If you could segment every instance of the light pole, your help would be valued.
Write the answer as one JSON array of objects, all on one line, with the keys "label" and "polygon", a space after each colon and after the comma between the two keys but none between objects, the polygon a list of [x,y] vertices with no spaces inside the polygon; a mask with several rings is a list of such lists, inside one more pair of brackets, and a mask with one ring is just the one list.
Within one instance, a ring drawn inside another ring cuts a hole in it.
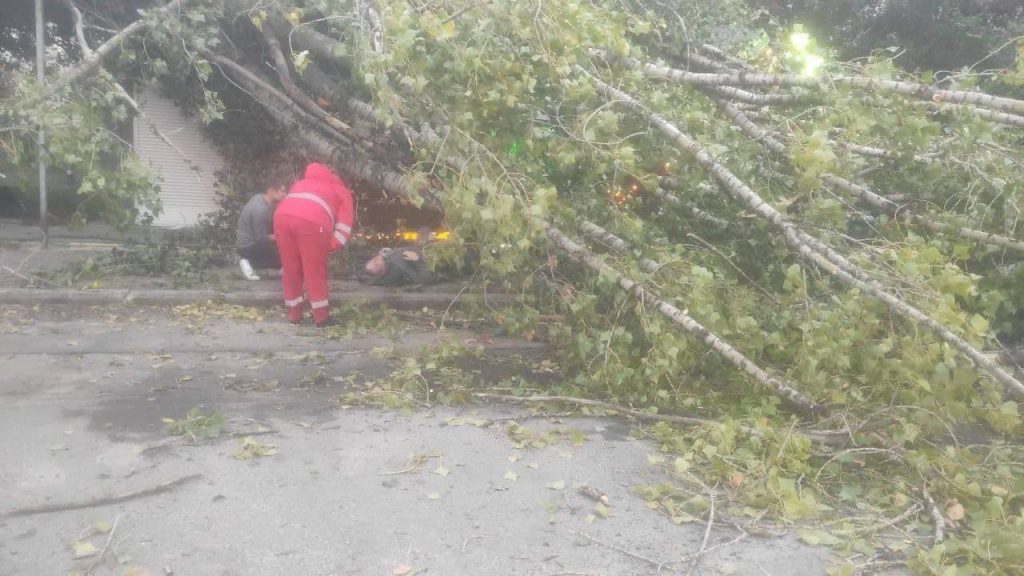
[{"label": "light pole", "polygon": [[[39,198],[40,202],[40,224],[43,235],[43,240],[42,244],[45,249],[48,245],[47,198],[45,151],[45,130],[41,121],[38,131]],[[36,56],[37,78],[41,89],[45,82],[45,26],[43,4],[43,0],[35,0],[36,48]]]}]

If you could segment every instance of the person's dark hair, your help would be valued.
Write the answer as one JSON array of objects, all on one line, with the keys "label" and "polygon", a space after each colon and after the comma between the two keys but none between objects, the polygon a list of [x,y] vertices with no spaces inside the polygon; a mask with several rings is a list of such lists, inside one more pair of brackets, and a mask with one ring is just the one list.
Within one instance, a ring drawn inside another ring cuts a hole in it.
[{"label": "person's dark hair", "polygon": [[274,189],[282,187],[288,188],[295,180],[295,175],[293,170],[286,168],[280,168],[272,171],[267,175],[265,182],[265,190]]}]

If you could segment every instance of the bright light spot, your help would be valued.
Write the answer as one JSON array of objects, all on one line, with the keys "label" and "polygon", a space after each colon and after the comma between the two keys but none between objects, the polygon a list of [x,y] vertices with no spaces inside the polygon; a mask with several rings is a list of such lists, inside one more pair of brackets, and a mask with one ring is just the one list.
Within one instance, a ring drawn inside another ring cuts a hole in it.
[{"label": "bright light spot", "polygon": [[[418,231],[406,231],[404,232],[397,232],[395,236],[406,241],[415,241],[419,239]],[[433,240],[445,240],[449,238],[451,233],[447,230],[442,230],[431,233]]]},{"label": "bright light spot", "polygon": [[810,45],[811,38],[809,33],[803,32],[795,32],[791,34],[790,39],[791,44],[799,51],[805,51]]},{"label": "bright light spot", "polygon": [[805,56],[802,73],[807,76],[814,76],[818,70],[826,61],[820,56],[812,54],[809,54]]}]

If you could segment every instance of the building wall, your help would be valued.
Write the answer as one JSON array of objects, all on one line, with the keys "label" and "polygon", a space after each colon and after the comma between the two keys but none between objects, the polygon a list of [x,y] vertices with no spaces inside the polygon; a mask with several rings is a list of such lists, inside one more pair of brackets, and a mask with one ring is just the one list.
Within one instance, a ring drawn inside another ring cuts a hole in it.
[{"label": "building wall", "polygon": [[204,137],[201,122],[195,117],[187,118],[173,102],[160,96],[156,87],[148,87],[137,96],[140,107],[168,138],[178,146],[200,170],[194,171],[179,154],[168,146],[155,135],[147,122],[134,119],[134,141],[137,154],[143,161],[147,161],[162,179],[160,196],[163,208],[161,214],[156,217],[153,225],[167,228],[195,226],[200,216],[218,209],[215,199],[215,172],[223,166],[224,160],[210,142]]}]

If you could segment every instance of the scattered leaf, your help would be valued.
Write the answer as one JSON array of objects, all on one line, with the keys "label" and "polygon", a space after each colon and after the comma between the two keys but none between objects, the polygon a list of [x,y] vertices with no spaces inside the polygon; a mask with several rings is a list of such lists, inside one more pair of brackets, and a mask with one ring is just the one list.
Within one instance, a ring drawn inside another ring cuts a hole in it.
[{"label": "scattered leaf", "polygon": [[595,505],[594,510],[595,514],[600,517],[606,519],[611,516],[610,510],[603,504],[599,502]]},{"label": "scattered leaf", "polygon": [[440,493],[436,492],[433,492],[429,494],[428,493],[427,498],[431,500],[439,500],[441,497]]},{"label": "scattered leaf", "polygon": [[272,445],[265,445],[260,443],[251,437],[247,436],[241,440],[239,449],[234,452],[234,457],[239,460],[248,460],[259,457],[272,456],[277,454],[277,449]]},{"label": "scattered leaf", "polygon": [[432,472],[435,474],[443,477],[447,477],[451,471],[442,465],[440,465]]},{"label": "scattered leaf", "polygon": [[738,569],[735,563],[731,562],[725,562],[719,566],[719,572],[722,574],[727,576],[735,573]]},{"label": "scattered leaf", "polygon": [[99,551],[92,543],[79,541],[73,544],[73,558],[77,560],[92,557],[99,553]]},{"label": "scattered leaf", "polygon": [[800,539],[811,546],[822,545],[831,546],[839,543],[840,539],[825,530],[807,529],[802,529],[797,531]]},{"label": "scattered leaf", "polygon": [[546,488],[553,490],[563,490],[565,487],[565,482],[561,480],[557,481],[546,484]]},{"label": "scattered leaf", "polygon": [[569,438],[571,445],[577,447],[582,446],[587,439],[585,434],[579,430],[571,430],[569,433]]},{"label": "scattered leaf", "polygon": [[946,517],[951,521],[956,522],[962,520],[965,515],[964,507],[960,504],[958,500],[954,499],[947,502]]},{"label": "scattered leaf", "polygon": [[648,463],[652,465],[659,465],[665,463],[666,459],[664,455],[655,453],[650,453],[647,455]]},{"label": "scattered leaf", "polygon": [[510,470],[504,474],[503,478],[512,482],[516,482],[518,477],[516,473],[514,471]]},{"label": "scattered leaf", "polygon": [[690,461],[682,457],[677,457],[674,461],[674,466],[676,473],[683,474],[689,470],[692,465]]},{"label": "scattered leaf", "polygon": [[730,485],[735,489],[738,489],[745,479],[745,475],[741,472],[735,470],[731,475],[729,481]]}]

